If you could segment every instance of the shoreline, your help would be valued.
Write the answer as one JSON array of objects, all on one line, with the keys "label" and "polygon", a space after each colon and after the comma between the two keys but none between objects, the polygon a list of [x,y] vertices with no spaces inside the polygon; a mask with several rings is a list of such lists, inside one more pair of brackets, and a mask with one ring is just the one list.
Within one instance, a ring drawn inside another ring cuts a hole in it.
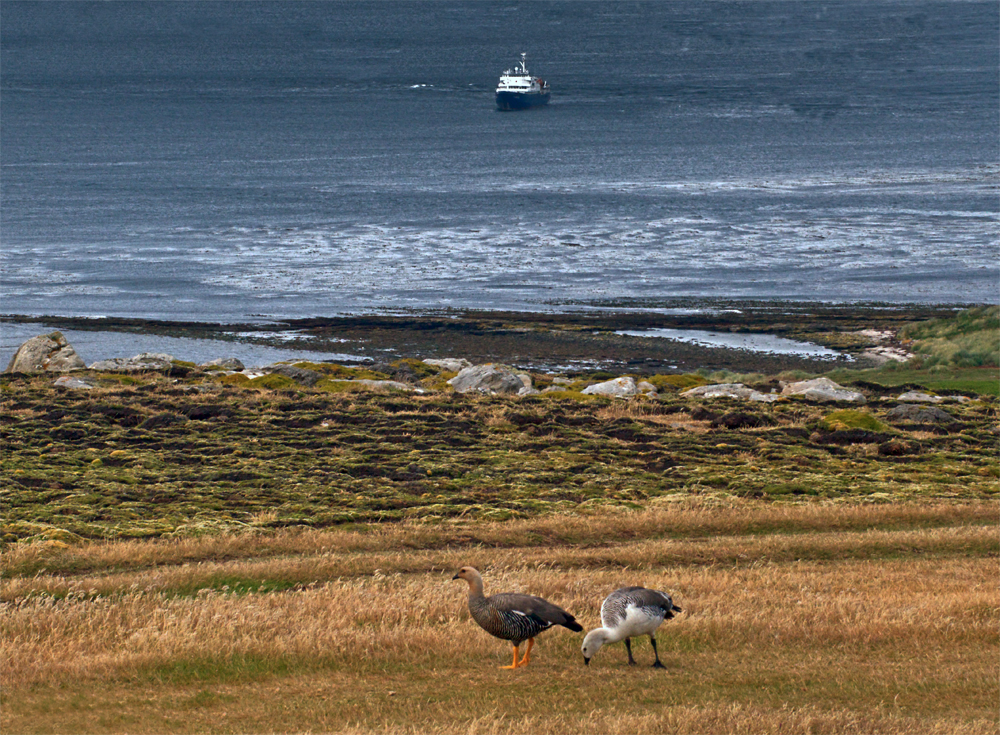
[{"label": "shoreline", "polygon": [[[962,304],[836,304],[816,302],[674,300],[643,304],[641,310],[611,307],[562,313],[448,309],[439,311],[302,318],[240,323],[187,322],[117,317],[87,317],[0,315],[0,324],[43,325],[47,328],[216,341],[240,346],[309,354],[326,353],[347,364],[408,357],[425,358],[464,357],[474,363],[503,362],[530,369],[571,373],[593,371],[685,373],[700,369],[774,374],[787,370],[824,372],[839,366],[866,367],[878,364],[864,353],[873,347],[892,346],[893,336],[903,324],[952,315]],[[628,335],[615,332],[646,330],[693,330],[744,335],[767,335],[818,345],[841,353],[834,358],[765,352],[736,347],[700,344],[661,337]]]}]

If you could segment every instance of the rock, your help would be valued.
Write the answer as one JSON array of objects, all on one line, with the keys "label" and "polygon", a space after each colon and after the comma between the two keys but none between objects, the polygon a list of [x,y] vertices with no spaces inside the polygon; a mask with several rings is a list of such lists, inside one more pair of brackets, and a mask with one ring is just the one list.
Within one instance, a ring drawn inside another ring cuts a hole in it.
[{"label": "rock", "polygon": [[897,347],[880,346],[878,347],[870,348],[862,352],[860,356],[862,359],[866,359],[878,365],[883,365],[889,362],[905,362],[912,358],[913,354]]},{"label": "rock", "polygon": [[271,373],[278,374],[289,378],[300,384],[310,387],[316,384],[324,376],[319,372],[304,368],[300,368],[290,365],[278,364],[276,365],[268,366]]},{"label": "rock", "polygon": [[476,392],[491,394],[518,393],[525,387],[523,382],[509,366],[491,363],[482,365],[472,366],[463,369],[453,378],[447,382],[459,393]]},{"label": "rock", "polygon": [[540,393],[562,392],[566,392],[570,389],[565,385],[556,385],[552,385],[545,388]]},{"label": "rock", "polygon": [[57,331],[49,334],[34,337],[26,341],[20,346],[8,365],[5,372],[12,373],[64,372],[80,369],[84,369],[86,365],[61,333]]},{"label": "rock", "polygon": [[644,394],[655,396],[657,394],[657,390],[655,386],[647,381],[641,381],[637,383],[637,387],[638,391]]},{"label": "rock", "polygon": [[635,380],[629,376],[623,376],[618,378],[589,386],[581,391],[583,394],[592,395],[602,395],[619,398],[626,398],[634,396],[639,392]]},{"label": "rock", "polygon": [[92,390],[96,385],[84,379],[67,376],[63,376],[56,379],[53,383],[54,386],[59,388],[81,390]]},{"label": "rock", "polygon": [[933,406],[923,406],[912,404],[903,404],[890,410],[886,415],[887,419],[899,422],[906,422],[926,424],[940,424],[955,423],[956,419],[945,411]]},{"label": "rock", "polygon": [[407,384],[398,381],[384,380],[358,379],[359,380],[343,381],[363,385],[367,387],[378,390],[389,390],[414,391],[413,387]]},{"label": "rock", "polygon": [[778,394],[765,394],[739,383],[733,384],[718,384],[701,386],[684,391],[679,395],[686,397],[698,397],[710,399],[719,398],[731,398],[762,402],[773,402],[779,399]]},{"label": "rock", "polygon": [[567,386],[572,385],[575,381],[571,379],[563,377],[556,377],[551,381],[556,385]]},{"label": "rock", "polygon": [[907,402],[940,403],[944,401],[942,397],[931,395],[923,392],[912,390],[898,396],[896,400]]},{"label": "rock", "polygon": [[389,380],[413,384],[419,382],[419,377],[415,372],[412,367],[404,362],[399,364],[394,365],[390,363],[376,361],[370,368],[372,371],[387,375]]},{"label": "rock", "polygon": [[530,375],[526,373],[517,373],[517,377],[521,380],[523,387],[518,392],[518,396],[535,395],[540,394],[540,391],[534,389],[532,379]]},{"label": "rock", "polygon": [[472,363],[463,358],[444,358],[440,359],[427,359],[422,361],[426,364],[438,367],[445,371],[452,372],[459,372],[466,368],[472,367]]},{"label": "rock", "polygon": [[107,360],[98,361],[90,365],[89,369],[108,372],[138,372],[152,370],[156,371],[169,370],[173,367],[173,356],[163,353],[142,353],[130,358],[115,358]]},{"label": "rock", "polygon": [[863,394],[845,388],[825,377],[821,377],[811,380],[797,382],[785,385],[782,391],[783,396],[797,396],[817,402],[838,401],[865,404],[866,400]]},{"label": "rock", "polygon": [[219,367],[233,371],[243,371],[245,368],[244,364],[237,358],[219,358],[201,364],[198,366],[203,368],[214,367]]}]

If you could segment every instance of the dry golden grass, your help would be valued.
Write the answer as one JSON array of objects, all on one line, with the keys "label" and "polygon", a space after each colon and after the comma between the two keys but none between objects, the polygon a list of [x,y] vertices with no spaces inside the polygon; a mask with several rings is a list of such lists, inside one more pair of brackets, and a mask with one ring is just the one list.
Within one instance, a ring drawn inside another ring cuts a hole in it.
[{"label": "dry golden grass", "polygon": [[[54,551],[16,547],[5,556],[0,628],[4,697],[0,728],[5,733],[77,732],[608,733],[995,733],[1000,637],[995,509],[985,504],[905,506],[690,507],[482,525],[406,526],[373,530],[90,545]],[[541,635],[531,666],[513,673],[496,668],[508,662],[509,648],[474,626],[465,607],[465,586],[450,577],[461,564],[475,564],[483,571],[488,591],[519,590],[539,594],[571,610],[588,629],[598,624],[600,601],[616,586],[638,583],[671,591],[685,612],[663,626],[657,639],[667,672],[652,670],[649,643],[636,640],[637,668],[626,667],[623,646],[608,646],[585,668],[578,650],[583,637],[560,628]],[[31,565],[31,554],[48,555],[54,570],[20,575],[9,570]]]}]

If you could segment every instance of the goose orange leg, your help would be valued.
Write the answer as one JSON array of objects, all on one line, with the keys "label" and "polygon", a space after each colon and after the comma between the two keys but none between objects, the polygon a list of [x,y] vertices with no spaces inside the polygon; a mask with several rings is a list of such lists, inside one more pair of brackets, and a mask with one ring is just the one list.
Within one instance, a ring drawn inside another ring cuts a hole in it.
[{"label": "goose orange leg", "polygon": [[527,647],[524,656],[517,666],[527,666],[530,661],[530,653],[533,647],[534,643],[534,639],[530,638],[527,642]]},{"label": "goose orange leg", "polygon": [[513,661],[512,665],[508,666],[502,666],[498,668],[505,669],[516,669],[518,666],[518,646],[514,644],[513,649]]}]

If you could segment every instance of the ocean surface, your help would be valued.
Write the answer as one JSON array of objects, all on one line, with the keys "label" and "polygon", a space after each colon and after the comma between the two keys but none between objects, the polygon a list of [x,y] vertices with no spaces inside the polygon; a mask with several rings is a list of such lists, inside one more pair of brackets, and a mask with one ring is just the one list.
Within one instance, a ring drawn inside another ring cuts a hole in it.
[{"label": "ocean surface", "polygon": [[[560,310],[613,305],[639,308],[680,297],[995,303],[999,300],[1000,6],[997,2],[850,0],[843,2],[231,2],[2,2],[0,14],[0,314],[116,316],[224,322],[440,308]],[[493,93],[499,74],[525,51],[530,71],[552,84],[552,104],[540,110],[495,111]]]}]

